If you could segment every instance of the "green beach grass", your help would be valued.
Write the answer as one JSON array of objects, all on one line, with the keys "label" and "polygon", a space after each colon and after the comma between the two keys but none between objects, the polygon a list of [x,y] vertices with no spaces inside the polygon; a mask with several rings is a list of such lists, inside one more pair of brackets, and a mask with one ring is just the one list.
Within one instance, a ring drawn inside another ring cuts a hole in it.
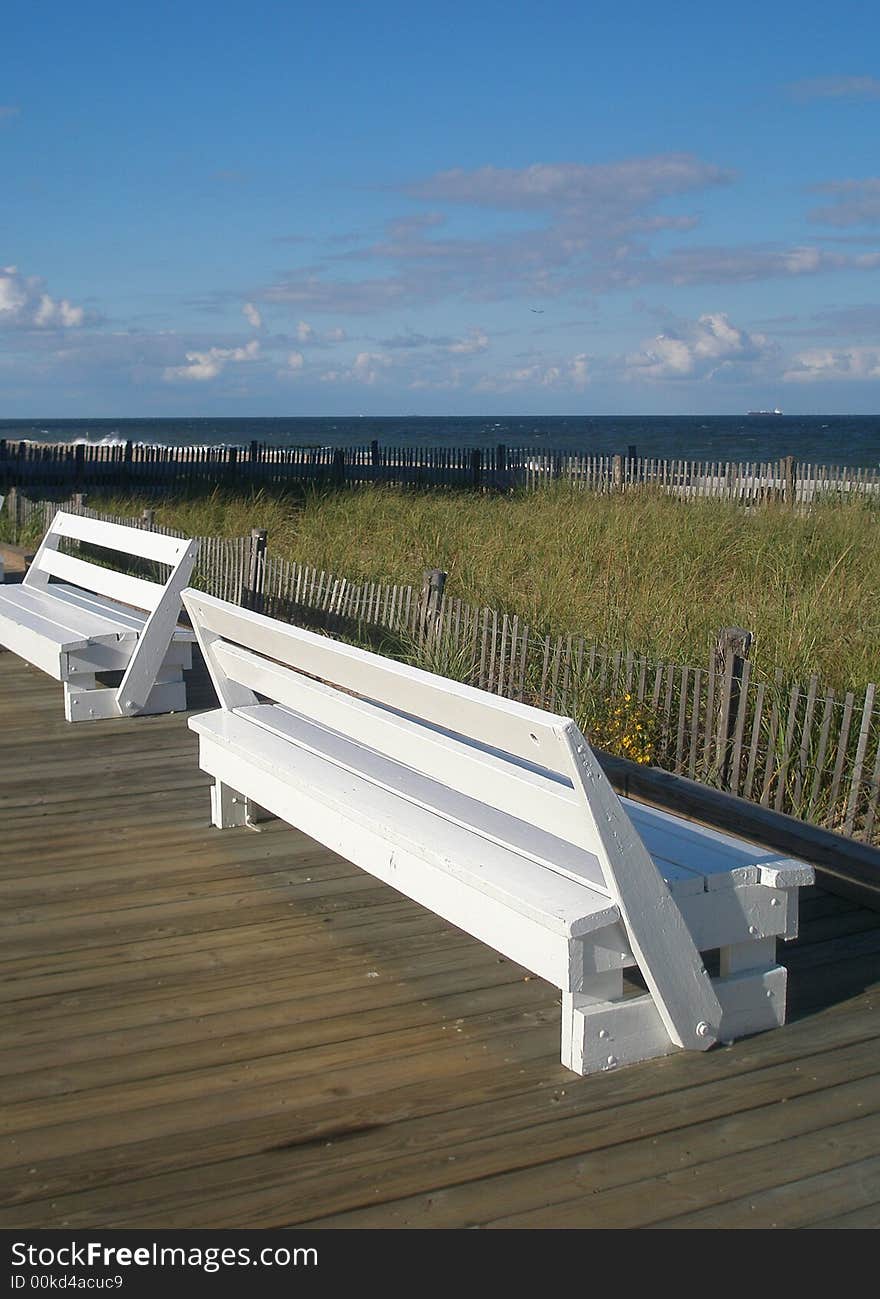
[{"label": "green beach grass", "polygon": [[537,629],[581,635],[608,646],[676,662],[703,666],[718,628],[737,624],[754,632],[753,662],[759,673],[782,667],[787,677],[804,679],[814,672],[835,689],[860,687],[880,676],[880,509],[864,502],[828,503],[800,516],[774,504],[748,510],[717,500],[679,502],[650,489],[606,497],[561,486],[509,496],[367,487],[279,495],[226,493],[165,502],[90,495],[90,506],[127,516],[153,504],[158,522],[194,535],[242,535],[256,525],[268,529],[270,552],[350,578],[419,584],[425,567],[446,569],[450,595],[519,615]]}]

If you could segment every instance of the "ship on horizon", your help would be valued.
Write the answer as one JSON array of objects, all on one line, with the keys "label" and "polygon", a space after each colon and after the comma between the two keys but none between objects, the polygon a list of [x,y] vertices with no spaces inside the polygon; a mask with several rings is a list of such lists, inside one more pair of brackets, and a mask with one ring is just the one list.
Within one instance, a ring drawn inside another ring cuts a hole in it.
[{"label": "ship on horizon", "polygon": [[783,414],[782,410],[777,407],[771,410],[753,410],[747,411],[747,416],[780,416]]}]

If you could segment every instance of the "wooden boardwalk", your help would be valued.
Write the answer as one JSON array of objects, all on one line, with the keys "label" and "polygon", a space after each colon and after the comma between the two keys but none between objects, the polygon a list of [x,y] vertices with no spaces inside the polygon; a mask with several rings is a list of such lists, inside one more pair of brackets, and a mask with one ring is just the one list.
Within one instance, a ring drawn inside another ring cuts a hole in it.
[{"label": "wooden boardwalk", "polygon": [[513,1227],[864,1227],[880,1225],[880,914],[815,889],[801,893],[802,937],[782,955],[790,970],[791,1012],[787,1027],[701,1055],[680,1055],[581,1080],[560,1066],[557,991],[287,827],[219,832],[209,827],[207,779],[197,768],[195,739],[180,715],[67,726],[58,685],[5,652],[0,657],[0,875],[3,895],[0,1096],[0,1226],[6,1228]]}]

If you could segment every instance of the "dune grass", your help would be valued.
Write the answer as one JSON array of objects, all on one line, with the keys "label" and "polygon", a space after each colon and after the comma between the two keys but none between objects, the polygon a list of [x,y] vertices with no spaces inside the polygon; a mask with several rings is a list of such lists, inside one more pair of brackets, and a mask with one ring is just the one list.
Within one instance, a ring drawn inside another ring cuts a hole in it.
[{"label": "dune grass", "polygon": [[562,485],[508,496],[375,487],[275,495],[224,493],[168,502],[90,497],[90,505],[120,514],[138,513],[145,504],[155,504],[157,521],[196,535],[241,535],[255,526],[267,527],[271,552],[351,578],[418,583],[427,566],[447,570],[449,594],[519,615],[538,629],[582,635],[605,645],[683,663],[704,664],[718,628],[737,624],[754,632],[754,668],[767,675],[780,666],[788,677],[803,678],[815,673],[835,688],[860,687],[880,676],[880,509],[864,502],[828,503],[800,516],[774,504],[747,510],[714,499],[680,503],[650,489],[607,497]]}]

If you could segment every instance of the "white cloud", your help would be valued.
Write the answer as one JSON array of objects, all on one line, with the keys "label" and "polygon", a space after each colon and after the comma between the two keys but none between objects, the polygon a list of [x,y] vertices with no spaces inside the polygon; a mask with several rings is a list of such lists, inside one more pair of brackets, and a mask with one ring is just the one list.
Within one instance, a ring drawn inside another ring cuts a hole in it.
[{"label": "white cloud", "polygon": [[356,381],[370,385],[374,384],[380,376],[381,372],[391,365],[391,358],[384,354],[365,351],[357,354],[352,369],[352,376]]},{"label": "white cloud", "polygon": [[447,345],[447,349],[450,353],[458,355],[471,355],[485,351],[489,345],[489,337],[480,327],[469,329],[468,335],[464,338],[456,340]]},{"label": "white cloud", "polygon": [[[260,292],[264,300],[288,303],[303,311],[365,313],[430,303],[456,294],[481,303],[528,294],[534,301],[597,286],[616,287],[619,277],[610,283],[604,269],[620,255],[620,240],[649,237],[662,230],[688,231],[697,223],[694,214],[655,211],[659,204],[727,183],[733,173],[688,154],[663,154],[600,165],[573,163],[537,163],[521,169],[487,167],[442,172],[406,187],[405,192],[412,197],[480,208],[540,214],[538,222],[526,230],[505,230],[478,237],[452,237],[444,233],[445,218],[433,211],[388,221],[381,241],[352,247],[341,256],[348,263],[374,263],[376,276],[335,278],[339,254],[295,270]],[[637,248],[627,248],[622,256],[635,263]]]},{"label": "white cloud", "polygon": [[711,247],[679,248],[661,257],[653,257],[631,247],[622,248],[618,261],[597,270],[597,286],[633,288],[647,283],[664,283],[676,286],[699,284],[744,283],[775,278],[799,277],[849,269],[866,270],[880,268],[880,251],[854,254],[823,249],[809,245],[779,248],[756,245],[744,245],[736,247]]},{"label": "white cloud", "polygon": [[321,383],[355,383],[371,386],[375,385],[382,375],[392,364],[392,358],[383,353],[363,351],[357,354],[351,366],[344,369],[332,369],[324,372],[319,376]]},{"label": "white cloud", "polygon": [[203,351],[194,351],[185,353],[186,365],[166,367],[162,375],[166,381],[182,380],[197,382],[208,381],[220,375],[228,364],[252,362],[258,359],[260,348],[259,342],[255,340],[242,347],[230,348],[213,347]]},{"label": "white cloud", "polygon": [[435,377],[422,377],[412,380],[408,385],[409,389],[414,391],[427,390],[451,390],[460,388],[462,384],[462,376],[458,368],[454,368],[447,375]]},{"label": "white cloud", "polygon": [[304,365],[304,357],[302,353],[298,351],[293,351],[288,355],[287,362],[287,366],[290,371],[298,371],[302,369]]},{"label": "white cloud", "polygon": [[625,371],[629,377],[657,380],[684,379],[710,380],[724,372],[743,365],[753,366],[768,361],[776,355],[777,349],[762,333],[749,334],[733,325],[725,313],[706,313],[693,322],[684,324],[673,332],[659,335],[643,344],[642,351],[626,356]]},{"label": "white cloud", "polygon": [[585,387],[589,381],[589,375],[588,368],[589,358],[586,353],[581,353],[576,355],[571,359],[569,368],[572,383],[574,387],[579,388]]},{"label": "white cloud", "polygon": [[538,357],[522,365],[508,368],[492,374],[484,375],[475,386],[478,391],[498,392],[503,393],[528,388],[538,388],[568,390],[582,390],[589,382],[588,364],[590,359],[586,353],[580,353],[568,358],[556,358]]},{"label": "white cloud", "polygon": [[825,381],[870,380],[880,379],[880,347],[854,347],[850,348],[817,348],[804,351],[795,355],[783,375],[786,382],[807,383],[819,380]]},{"label": "white cloud", "polygon": [[261,314],[257,307],[252,303],[249,302],[244,304],[242,310],[244,315],[253,328],[258,329],[262,328],[262,319]]},{"label": "white cloud", "polygon": [[861,99],[880,99],[880,80],[870,76],[837,76],[802,80],[789,85],[789,92],[794,98],[803,102],[816,99],[854,98]]},{"label": "white cloud", "polygon": [[861,224],[880,225],[880,177],[838,180],[814,186],[814,192],[831,195],[835,199],[829,205],[813,209],[809,214],[811,221],[839,227],[847,227]]},{"label": "white cloud", "polygon": [[623,160],[608,164],[589,165],[574,163],[536,163],[521,169],[500,168],[488,166],[469,171],[458,169],[442,172],[408,188],[415,197],[516,210],[543,209],[590,210],[595,216],[607,211],[616,213],[652,203],[662,198],[724,183],[732,178],[732,173],[687,154],[672,153]]},{"label": "white cloud", "polygon": [[46,291],[43,280],[38,277],[26,277],[20,274],[15,266],[0,267],[0,327],[23,329],[39,329],[76,328],[83,324],[85,317],[84,308],[74,305],[67,299],[54,300]]},{"label": "white cloud", "polygon": [[303,320],[299,320],[295,332],[298,343],[306,345],[325,345],[345,341],[347,337],[346,331],[339,326],[322,331],[317,330],[314,326]]}]

